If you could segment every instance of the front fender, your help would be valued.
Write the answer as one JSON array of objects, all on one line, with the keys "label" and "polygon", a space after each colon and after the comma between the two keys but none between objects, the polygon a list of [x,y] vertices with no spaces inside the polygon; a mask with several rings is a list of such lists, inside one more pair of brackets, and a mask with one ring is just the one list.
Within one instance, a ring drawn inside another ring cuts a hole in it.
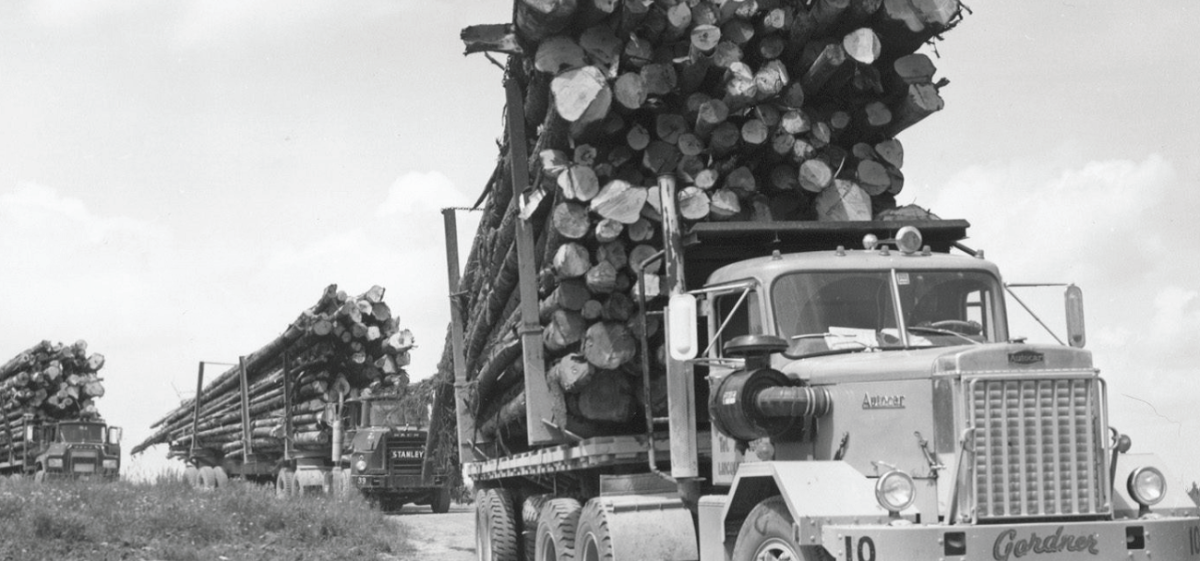
[{"label": "front fender", "polygon": [[[822,543],[821,528],[828,524],[872,524],[887,525],[891,515],[877,503],[874,493],[874,479],[866,476],[845,462],[839,461],[784,461],[741,463],[730,490],[730,499],[723,509],[722,518],[726,528],[737,528],[756,504],[772,496],[779,495],[783,497],[796,524],[798,545],[818,545]],[[913,506],[901,513],[902,517],[915,519],[917,511]]]}]

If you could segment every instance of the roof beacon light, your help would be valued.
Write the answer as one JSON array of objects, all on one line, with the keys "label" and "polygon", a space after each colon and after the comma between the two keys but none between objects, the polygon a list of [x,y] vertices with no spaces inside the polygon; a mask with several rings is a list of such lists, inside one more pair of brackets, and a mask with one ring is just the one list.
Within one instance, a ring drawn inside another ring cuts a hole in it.
[{"label": "roof beacon light", "polygon": [[872,250],[878,245],[879,241],[877,237],[873,234],[867,233],[863,239],[863,243],[864,249],[868,250]]},{"label": "roof beacon light", "polygon": [[918,229],[912,226],[904,226],[896,233],[896,242],[899,250],[906,255],[910,255],[920,251],[923,241],[922,235]]}]

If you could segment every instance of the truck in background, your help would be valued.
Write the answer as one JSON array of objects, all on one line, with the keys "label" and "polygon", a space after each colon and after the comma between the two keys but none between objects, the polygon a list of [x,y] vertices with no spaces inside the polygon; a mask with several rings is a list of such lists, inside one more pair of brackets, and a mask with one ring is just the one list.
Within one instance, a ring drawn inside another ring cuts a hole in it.
[{"label": "truck in background", "polygon": [[10,426],[3,436],[7,450],[6,457],[0,458],[0,474],[31,476],[38,482],[56,478],[93,477],[114,480],[119,477],[122,429],[108,426],[102,419],[49,420],[36,418],[33,414],[23,414],[17,430]]},{"label": "truck in background", "polygon": [[449,474],[438,472],[431,462],[424,461],[428,436],[428,410],[412,411],[399,397],[373,396],[349,400],[344,418],[357,420],[347,432],[350,484],[372,503],[377,505],[385,512],[398,512],[407,503],[430,506],[434,513],[444,513],[449,511],[451,499]]}]

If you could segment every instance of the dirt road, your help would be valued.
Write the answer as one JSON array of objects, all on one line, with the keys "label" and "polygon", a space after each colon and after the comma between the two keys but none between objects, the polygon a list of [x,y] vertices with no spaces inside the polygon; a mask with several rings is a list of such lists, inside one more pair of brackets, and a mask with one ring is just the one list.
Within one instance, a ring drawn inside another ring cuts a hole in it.
[{"label": "dirt road", "polygon": [[397,556],[401,559],[452,561],[472,561],[476,560],[474,537],[474,509],[472,505],[452,505],[450,512],[445,514],[432,514],[427,506],[406,506],[400,514],[388,516],[409,539],[414,551]]}]

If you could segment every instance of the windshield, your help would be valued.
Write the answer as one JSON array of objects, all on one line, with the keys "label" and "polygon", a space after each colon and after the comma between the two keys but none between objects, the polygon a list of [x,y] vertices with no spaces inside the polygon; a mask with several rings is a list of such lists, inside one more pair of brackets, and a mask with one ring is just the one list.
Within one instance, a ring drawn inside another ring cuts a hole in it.
[{"label": "windshield", "polygon": [[88,424],[62,424],[59,431],[60,437],[63,442],[74,443],[100,443],[104,442],[104,429],[103,425]]},{"label": "windshield", "polygon": [[374,400],[363,403],[368,411],[368,425],[375,427],[389,427],[402,426],[408,424],[401,403],[397,401]]},{"label": "windshield", "polygon": [[[996,340],[997,316],[996,303],[1000,288],[997,279],[982,271],[913,271],[802,272],[782,276],[773,284],[772,294],[778,331],[793,347],[788,354],[804,355],[830,351],[904,347],[897,319],[902,316],[908,338],[908,347],[946,346],[978,343]],[[897,300],[902,313],[897,315]]]}]

